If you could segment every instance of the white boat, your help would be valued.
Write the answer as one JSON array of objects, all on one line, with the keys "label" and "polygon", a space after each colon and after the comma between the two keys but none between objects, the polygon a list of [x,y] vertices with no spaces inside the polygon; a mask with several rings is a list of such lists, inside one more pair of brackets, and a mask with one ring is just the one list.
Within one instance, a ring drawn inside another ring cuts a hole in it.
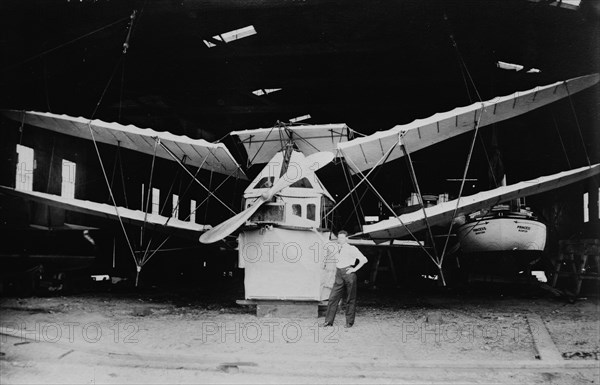
[{"label": "white boat", "polygon": [[510,205],[498,205],[487,211],[479,211],[468,216],[466,222],[457,228],[458,239],[463,253],[526,251],[531,252],[541,252],[545,249],[547,231],[545,224],[537,219],[530,210],[526,209],[511,210]]}]

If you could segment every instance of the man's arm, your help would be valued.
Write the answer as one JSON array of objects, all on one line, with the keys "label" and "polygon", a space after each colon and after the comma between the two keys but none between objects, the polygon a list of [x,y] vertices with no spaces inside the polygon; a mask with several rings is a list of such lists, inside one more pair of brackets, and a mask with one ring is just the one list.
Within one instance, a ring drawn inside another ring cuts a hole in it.
[{"label": "man's arm", "polygon": [[347,274],[354,273],[358,271],[362,266],[368,262],[368,260],[359,250],[359,249],[354,246],[354,252],[356,257],[359,261],[359,263],[353,268],[347,270]]}]

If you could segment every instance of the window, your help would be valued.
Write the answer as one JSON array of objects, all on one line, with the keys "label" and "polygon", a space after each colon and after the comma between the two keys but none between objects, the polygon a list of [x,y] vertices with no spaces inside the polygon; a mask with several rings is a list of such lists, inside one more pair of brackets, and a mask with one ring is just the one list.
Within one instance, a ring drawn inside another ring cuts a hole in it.
[{"label": "window", "polygon": [[152,208],[151,213],[154,214],[159,214],[160,206],[160,190],[157,188],[152,188]]},{"label": "window", "polygon": [[316,214],[316,205],[314,204],[308,204],[307,207],[307,219],[311,220],[315,220]]},{"label": "window", "polygon": [[312,188],[312,186],[308,179],[305,177],[293,183],[290,187],[299,188]]},{"label": "window", "polygon": [[[217,35],[213,36],[212,38],[217,41],[225,43],[229,43],[233,41],[241,39],[246,37],[251,36],[257,33],[254,27],[252,25],[227,32]],[[216,47],[216,44],[208,40],[204,40],[204,42],[208,48]]]},{"label": "window", "polygon": [[260,179],[258,183],[254,186],[255,189],[264,188],[270,188],[273,186],[274,178],[275,177],[271,176],[269,177],[264,177]]},{"label": "window", "polygon": [[62,163],[62,171],[61,194],[62,197],[71,198],[75,198],[75,190],[76,164],[63,158]]},{"label": "window", "polygon": [[311,115],[309,114],[305,114],[307,115],[304,115],[289,119],[290,124],[291,123],[295,123],[301,121],[308,120],[306,119],[311,119]]},{"label": "window", "polygon": [[577,10],[580,8],[581,0],[529,0],[529,1],[537,3],[545,3],[550,6],[553,6],[567,9],[572,10]]},{"label": "window", "polygon": [[190,212],[189,221],[193,223],[195,223],[196,219],[196,201],[192,199],[190,202]]},{"label": "window", "polygon": [[583,222],[585,223],[589,222],[589,192],[588,194],[587,192],[583,194]]},{"label": "window", "polygon": [[252,91],[253,94],[257,96],[261,96],[265,95],[282,90],[282,88],[276,88],[272,89],[258,89],[254,91]]},{"label": "window", "polygon": [[293,204],[292,207],[292,213],[293,215],[301,217],[302,215],[302,208],[300,204]]},{"label": "window", "polygon": [[282,222],[284,219],[284,205],[278,205],[268,204],[259,208],[256,214],[252,215],[251,221],[258,222]]},{"label": "window", "polygon": [[178,195],[174,194],[173,193],[172,200],[172,216],[176,219],[180,218],[179,217],[179,199]]},{"label": "window", "polygon": [[34,162],[34,153],[33,149],[17,144],[17,161],[16,178],[15,189],[19,190],[28,191],[32,191],[33,178]]}]

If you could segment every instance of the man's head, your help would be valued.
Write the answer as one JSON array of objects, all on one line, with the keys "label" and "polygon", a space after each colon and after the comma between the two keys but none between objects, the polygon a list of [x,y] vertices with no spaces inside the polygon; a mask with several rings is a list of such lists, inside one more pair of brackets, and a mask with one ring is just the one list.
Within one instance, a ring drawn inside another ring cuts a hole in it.
[{"label": "man's head", "polygon": [[347,239],[348,233],[344,230],[342,230],[338,232],[337,241],[339,244],[343,244],[342,245],[347,243]]}]

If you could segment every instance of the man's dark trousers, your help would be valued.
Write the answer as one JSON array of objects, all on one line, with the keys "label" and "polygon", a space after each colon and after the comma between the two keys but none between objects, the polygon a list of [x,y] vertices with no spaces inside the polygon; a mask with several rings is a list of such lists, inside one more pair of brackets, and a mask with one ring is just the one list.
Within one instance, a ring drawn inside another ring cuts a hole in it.
[{"label": "man's dark trousers", "polygon": [[346,324],[353,325],[355,318],[356,303],[357,283],[357,278],[356,273],[347,274],[346,269],[352,267],[351,266],[341,269],[337,268],[336,273],[335,282],[329,297],[328,305],[326,315],[325,323],[332,324],[336,315],[338,304],[345,291],[346,294]]}]

